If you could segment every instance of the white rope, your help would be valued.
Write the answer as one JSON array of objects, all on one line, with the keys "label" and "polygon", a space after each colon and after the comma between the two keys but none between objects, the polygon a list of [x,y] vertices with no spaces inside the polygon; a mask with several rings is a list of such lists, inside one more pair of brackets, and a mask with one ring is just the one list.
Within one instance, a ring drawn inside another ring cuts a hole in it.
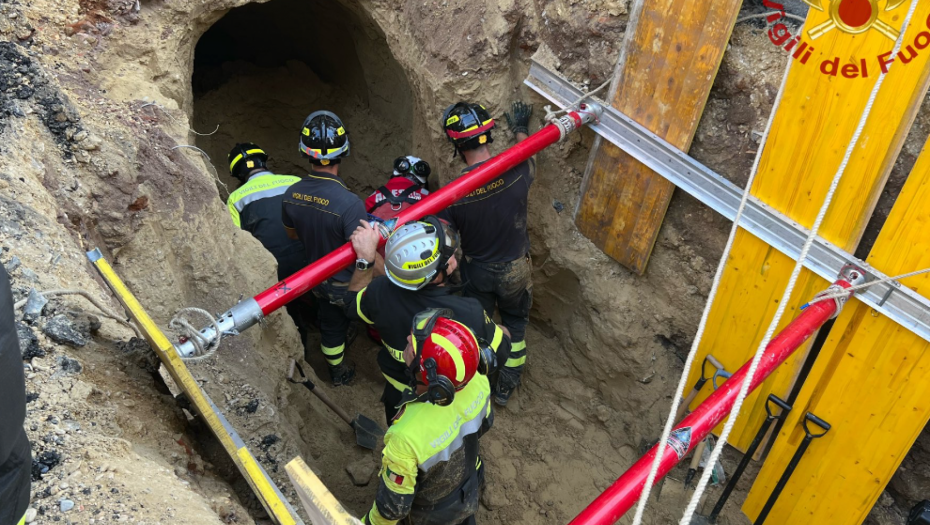
[{"label": "white rope", "polygon": [[[835,192],[851,158],[853,152],[860,138],[873,106],[887,73],[883,73],[877,80],[842,161],[834,177],[830,187],[796,263],[777,310],[753,358],[746,376],[742,383],[729,417],[713,450],[679,525],[690,525],[695,512],[713,471],[713,467],[717,462],[726,444],[729,435],[735,425],[760,361],[787,306],[805,260],[828,210]],[[892,52],[892,56],[896,55],[902,46],[903,40],[917,6],[918,0],[912,0],[910,8],[902,26],[901,32]]]},{"label": "white rope", "polygon": [[[168,325],[180,334],[187,338],[195,348],[195,352],[193,356],[189,357],[181,357],[181,359],[187,362],[197,362],[206,360],[213,356],[216,352],[222,339],[222,333],[215,317],[205,310],[193,307],[180,309]],[[212,324],[216,337],[211,340],[207,338],[193,325],[184,316],[192,313],[205,317]]]},{"label": "white rope", "polygon": [[815,297],[807,303],[801,306],[801,310],[822,300],[840,299],[844,297],[848,297],[849,292],[853,292],[876,285],[888,282],[897,282],[903,279],[930,272],[930,268],[926,268],[892,277],[886,277],[873,281],[862,284],[849,287],[844,289],[842,293],[832,294],[823,294]]},{"label": "white rope", "polygon": [[564,109],[556,111],[552,110],[550,105],[546,105],[544,108],[547,112],[544,117],[544,122],[549,122],[556,118],[559,115],[575,109],[582,102],[591,96],[599,92],[608,86],[612,82],[612,78],[606,81],[601,85],[593,90],[583,94],[583,95],[574,101],[566,105]]},{"label": "white rope", "polygon": [[[667,442],[675,422],[675,418],[682,400],[688,376],[699,348],[716,294],[744,211],[749,199],[750,191],[758,170],[764,148],[782,97],[778,96],[772,109],[753,164],[748,181],[739,206],[726,244],[718,265],[699,325],[691,348],[685,362],[683,370],[659,444],[659,450],[654,459],[642,493],[640,497],[632,525],[641,525],[645,508],[658,472],[661,459],[664,455],[664,446]],[[789,59],[779,90],[780,95],[784,89],[792,63]]]}]

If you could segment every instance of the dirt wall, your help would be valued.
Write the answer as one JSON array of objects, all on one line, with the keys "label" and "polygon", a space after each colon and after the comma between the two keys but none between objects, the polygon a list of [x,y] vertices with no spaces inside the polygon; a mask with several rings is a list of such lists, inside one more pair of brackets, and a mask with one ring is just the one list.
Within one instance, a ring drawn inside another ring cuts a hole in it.
[{"label": "dirt wall", "polygon": [[[440,133],[438,117],[445,106],[460,99],[480,100],[499,118],[514,98],[525,98],[538,106],[534,126],[540,126],[543,101],[521,86],[530,56],[545,44],[562,73],[581,83],[597,86],[612,73],[628,19],[626,0],[360,1],[312,3],[278,0],[233,11],[245,0],[37,0],[0,3],[0,34],[13,43],[0,43],[0,199],[0,261],[10,266],[19,298],[34,288],[80,287],[117,307],[81,252],[98,246],[162,327],[180,307],[199,306],[216,313],[274,283],[274,261],[249,235],[232,227],[214,169],[188,144],[204,148],[225,184],[224,158],[234,141],[254,140],[271,150],[276,171],[296,172],[305,167],[293,147],[302,118],[312,109],[329,104],[347,120],[354,146],[344,170],[353,189],[361,193],[375,187],[394,157],[410,151],[430,161],[439,180],[450,181],[461,167]],[[483,523],[565,523],[626,467],[659,431],[730,225],[686,196],[675,196],[645,277],[637,277],[604,255],[575,230],[571,217],[593,134],[586,130],[539,155],[539,174],[531,194],[530,226],[536,297],[529,336],[529,364],[523,385],[484,443],[490,481],[483,502]],[[41,523],[52,519],[206,523],[260,519],[261,511],[214,447],[162,391],[136,353],[121,345],[131,334],[106,319],[84,348],[64,346],[43,335],[43,325],[60,310],[94,311],[79,299],[66,299],[26,328],[47,355],[32,358],[28,389],[38,395],[27,422],[36,456],[58,454],[61,460],[36,477],[33,506]],[[361,514],[373,498],[374,484],[356,486],[343,469],[371,472],[379,457],[347,444],[352,434],[307,392],[283,381],[286,359],[302,354],[293,324],[279,313],[264,327],[227,341],[217,358],[191,368],[280,485],[287,487],[281,463],[300,453],[350,509]],[[735,181],[744,177],[774,97],[784,60],[756,27],[737,28],[691,153]],[[361,367],[357,385],[334,392],[347,408],[380,420],[379,378],[371,363],[371,346],[361,337],[348,353]],[[664,524],[682,503],[672,490],[653,521]],[[156,476],[147,488],[134,481],[140,471]],[[509,143],[502,118],[495,148]],[[75,374],[63,357],[87,364]],[[62,512],[62,497],[78,505]]]}]

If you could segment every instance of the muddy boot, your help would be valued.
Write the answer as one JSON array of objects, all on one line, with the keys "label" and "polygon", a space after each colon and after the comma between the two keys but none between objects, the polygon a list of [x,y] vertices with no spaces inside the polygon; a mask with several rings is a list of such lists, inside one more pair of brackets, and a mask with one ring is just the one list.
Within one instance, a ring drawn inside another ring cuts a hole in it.
[{"label": "muddy boot", "polygon": [[521,370],[516,370],[504,367],[500,370],[497,383],[496,383],[493,394],[495,403],[500,406],[506,406],[511,396],[516,388],[520,383],[520,375]]},{"label": "muddy boot", "polygon": [[333,366],[329,366],[329,372],[334,386],[348,385],[355,376],[355,371],[354,366],[344,361],[338,365]]}]

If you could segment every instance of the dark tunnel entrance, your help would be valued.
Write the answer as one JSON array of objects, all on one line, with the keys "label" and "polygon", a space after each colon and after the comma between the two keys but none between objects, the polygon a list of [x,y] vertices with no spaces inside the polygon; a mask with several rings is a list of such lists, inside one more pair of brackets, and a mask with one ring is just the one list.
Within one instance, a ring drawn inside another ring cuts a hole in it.
[{"label": "dark tunnel entrance", "polygon": [[284,174],[304,174],[309,166],[296,150],[301,122],[312,110],[327,109],[336,112],[346,124],[352,143],[351,156],[343,162],[342,174],[353,191],[363,195],[381,185],[390,171],[393,158],[408,153],[411,146],[412,96],[405,74],[393,57],[380,30],[336,1],[274,0],[264,4],[250,4],[231,10],[202,36],[196,47],[192,83],[194,102],[194,130],[213,130],[219,123],[219,130],[210,136],[198,136],[195,144],[207,152],[231,192],[236,187],[225,163],[227,153],[236,142],[256,142],[270,154],[272,170]]}]

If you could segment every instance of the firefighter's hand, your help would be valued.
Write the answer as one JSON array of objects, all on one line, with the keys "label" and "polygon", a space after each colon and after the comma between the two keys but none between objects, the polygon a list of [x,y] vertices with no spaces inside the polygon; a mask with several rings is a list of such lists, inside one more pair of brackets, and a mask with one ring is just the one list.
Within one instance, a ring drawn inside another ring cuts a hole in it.
[{"label": "firefighter's hand", "polygon": [[528,135],[528,127],[530,118],[532,114],[533,107],[521,101],[514,101],[511,108],[512,114],[505,112],[505,117],[511,130],[515,134],[522,133]]},{"label": "firefighter's hand", "polygon": [[375,225],[367,221],[361,220],[362,226],[357,227],[350,237],[350,241],[355,252],[358,257],[373,263],[376,259],[378,246],[381,239],[380,233]]}]

